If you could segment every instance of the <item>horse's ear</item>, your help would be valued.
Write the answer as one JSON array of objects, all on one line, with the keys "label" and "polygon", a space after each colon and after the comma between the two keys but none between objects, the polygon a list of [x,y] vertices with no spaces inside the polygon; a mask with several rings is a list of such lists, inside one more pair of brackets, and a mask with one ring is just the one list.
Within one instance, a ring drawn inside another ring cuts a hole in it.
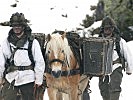
[{"label": "horse's ear", "polygon": [[66,32],[65,31],[62,35],[63,40],[66,36]]},{"label": "horse's ear", "polygon": [[46,41],[50,41],[51,37],[51,35],[49,33],[46,38]]}]

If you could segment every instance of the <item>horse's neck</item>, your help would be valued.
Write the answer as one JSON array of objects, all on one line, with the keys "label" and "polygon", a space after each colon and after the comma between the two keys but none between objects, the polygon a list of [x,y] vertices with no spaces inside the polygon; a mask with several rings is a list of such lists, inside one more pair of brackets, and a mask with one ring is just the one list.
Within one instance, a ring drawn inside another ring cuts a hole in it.
[{"label": "horse's neck", "polygon": [[69,54],[67,55],[67,59],[68,67],[71,69],[79,67],[78,66],[77,67],[78,63],[70,47],[68,49],[69,53],[68,51]]}]

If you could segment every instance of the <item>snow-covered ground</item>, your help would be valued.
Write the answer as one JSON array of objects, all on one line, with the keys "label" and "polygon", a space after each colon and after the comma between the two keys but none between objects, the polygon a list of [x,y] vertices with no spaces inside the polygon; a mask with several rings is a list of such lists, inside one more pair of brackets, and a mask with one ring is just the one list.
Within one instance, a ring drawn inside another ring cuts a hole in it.
[{"label": "snow-covered ground", "polygon": [[[123,81],[121,87],[122,87],[122,91],[120,96],[120,100],[132,100],[133,96],[132,92],[133,90],[133,74],[131,75],[126,75],[124,71],[123,74],[124,74],[123,77]],[[91,85],[90,89],[92,90],[92,93],[90,93],[90,100],[102,100],[102,98],[100,94],[100,92],[98,86],[98,77],[93,77],[95,78],[92,78],[90,85]],[[44,100],[47,99],[45,100],[49,100],[48,99],[47,91],[45,91]]]},{"label": "snow-covered ground", "polygon": [[[130,98],[133,98],[132,91],[133,87],[132,83],[133,85],[133,75],[129,75],[131,76],[125,74],[125,72],[122,73],[124,73],[123,80],[121,87],[122,87],[122,91],[120,96],[120,100],[130,100],[128,99],[133,100]],[[90,90],[91,88],[92,92],[90,95],[91,100],[102,100],[102,97],[101,97],[98,85],[98,78],[96,77],[91,80],[91,85]]]}]

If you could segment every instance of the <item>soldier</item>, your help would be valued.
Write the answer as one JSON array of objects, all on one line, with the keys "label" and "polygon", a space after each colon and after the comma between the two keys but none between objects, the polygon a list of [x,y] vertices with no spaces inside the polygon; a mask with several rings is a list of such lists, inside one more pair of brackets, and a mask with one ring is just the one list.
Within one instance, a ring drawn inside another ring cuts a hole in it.
[{"label": "soldier", "polygon": [[[34,95],[33,97],[34,86],[40,87],[41,86],[43,81],[43,77],[45,66],[44,60],[42,55],[39,43],[36,39],[33,39],[32,44],[32,46],[29,51],[29,46],[31,38],[31,31],[32,31],[28,24],[27,25],[28,21],[27,18],[26,20],[23,13],[19,13],[17,12],[13,14],[12,15],[10,19],[10,27],[12,27],[8,34],[8,36],[5,40],[1,45],[0,54],[0,83],[1,85],[4,77],[5,81],[3,85],[2,93],[4,100],[16,100],[18,92],[21,92],[22,98],[22,100],[35,100]],[[33,56],[33,60],[32,57],[29,57],[29,56]]]},{"label": "soldier", "polygon": [[[114,21],[111,17],[107,16],[103,19],[103,21],[102,22],[100,36],[107,38],[113,37],[115,38],[115,42],[113,54],[113,66],[111,75],[107,75],[105,76],[99,77],[99,87],[101,95],[103,99],[104,100],[119,100],[119,98],[121,91],[121,87],[120,87],[122,80],[123,75],[122,70],[125,69],[127,75],[131,75],[132,73],[133,66],[132,59],[133,61],[131,53],[128,48],[127,45],[126,41],[120,37],[120,33]],[[128,66],[124,66],[125,62],[123,61],[125,60],[126,61]],[[124,60],[123,59],[124,57]]]}]

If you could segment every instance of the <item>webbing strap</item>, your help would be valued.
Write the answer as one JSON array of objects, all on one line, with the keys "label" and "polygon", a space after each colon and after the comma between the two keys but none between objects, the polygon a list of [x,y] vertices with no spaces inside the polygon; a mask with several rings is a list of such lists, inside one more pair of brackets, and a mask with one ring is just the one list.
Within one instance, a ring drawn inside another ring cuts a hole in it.
[{"label": "webbing strap", "polygon": [[[61,72],[61,76],[71,76],[75,75],[80,74],[80,68],[76,68],[78,69],[74,69],[63,71]],[[45,71],[47,73],[51,74],[52,73],[52,69],[48,67],[47,68]]]},{"label": "webbing strap", "polygon": [[33,59],[32,50],[32,44],[34,39],[28,39],[29,43],[28,48],[28,54],[29,58],[31,61],[33,66],[35,66],[34,57]]}]

